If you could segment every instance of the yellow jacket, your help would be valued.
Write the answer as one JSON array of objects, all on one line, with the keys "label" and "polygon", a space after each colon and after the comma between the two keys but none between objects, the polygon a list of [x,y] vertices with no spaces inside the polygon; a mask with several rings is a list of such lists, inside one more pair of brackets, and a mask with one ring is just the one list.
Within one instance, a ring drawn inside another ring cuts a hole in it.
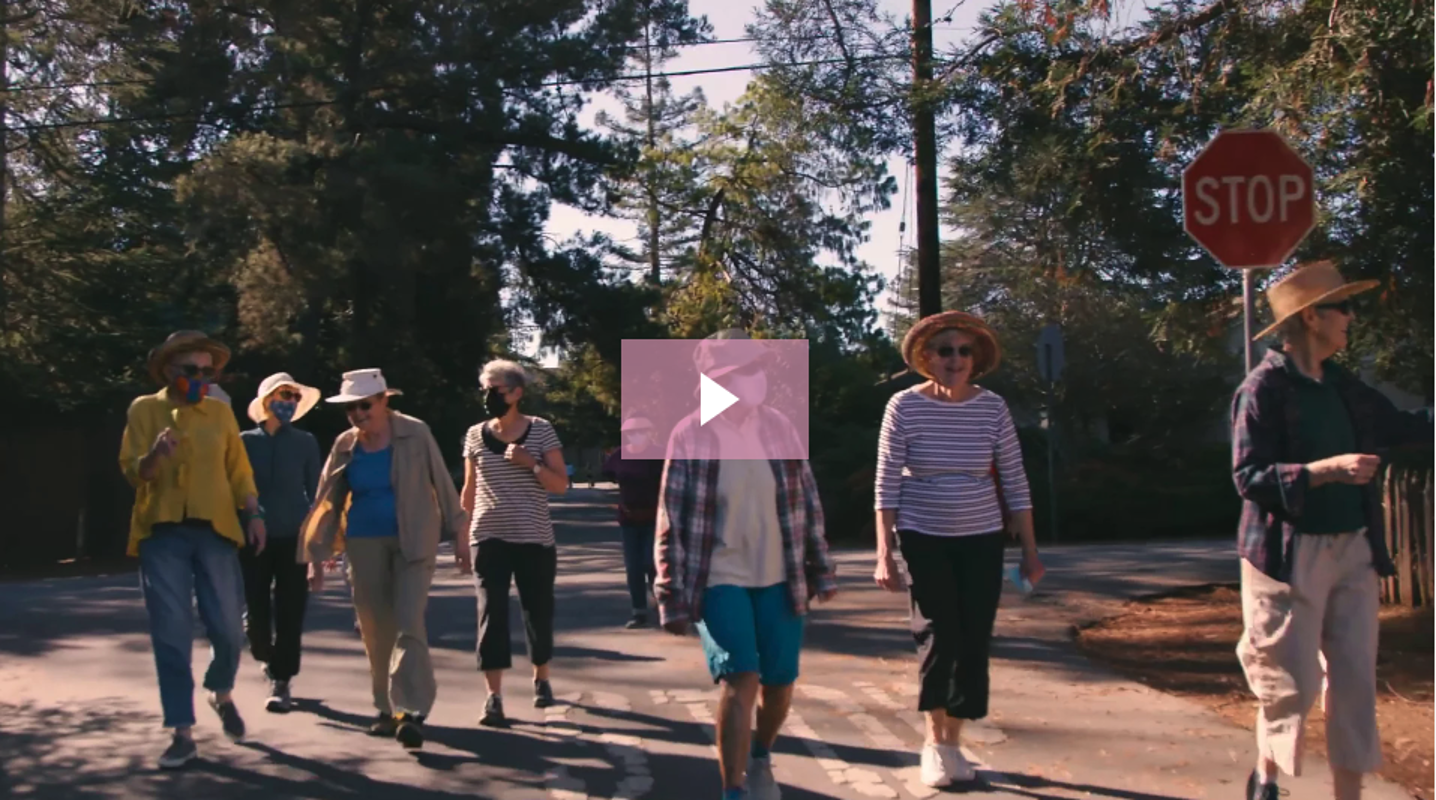
[{"label": "yellow jacket", "polygon": [[[120,469],[136,490],[127,553],[132,556],[138,555],[140,542],[149,536],[156,523],[177,523],[189,519],[208,520],[219,534],[241,546],[246,542],[237,513],[248,497],[257,495],[252,469],[231,407],[218,399],[207,398],[194,405],[175,403],[167,390],[138,398],[131,404],[119,454]],[[139,466],[163,428],[174,427],[180,445],[170,457],[161,460],[154,478],[147,482],[140,477]]]}]

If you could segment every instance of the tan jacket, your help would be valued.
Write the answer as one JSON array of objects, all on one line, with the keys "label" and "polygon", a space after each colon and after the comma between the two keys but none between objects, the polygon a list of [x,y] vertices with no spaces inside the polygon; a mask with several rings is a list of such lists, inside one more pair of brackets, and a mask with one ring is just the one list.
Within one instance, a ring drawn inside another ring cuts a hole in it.
[{"label": "tan jacket", "polygon": [[[436,441],[425,422],[397,412],[390,412],[393,450],[391,479],[396,501],[401,551],[408,561],[426,560],[435,556],[443,528],[448,528],[456,537],[467,536],[468,521],[452,478],[447,469]],[[302,563],[320,562],[344,551],[344,536],[350,493],[345,472],[353,457],[353,451],[358,441],[358,430],[351,428],[337,438],[322,471],[314,505],[300,529],[298,560]]]}]

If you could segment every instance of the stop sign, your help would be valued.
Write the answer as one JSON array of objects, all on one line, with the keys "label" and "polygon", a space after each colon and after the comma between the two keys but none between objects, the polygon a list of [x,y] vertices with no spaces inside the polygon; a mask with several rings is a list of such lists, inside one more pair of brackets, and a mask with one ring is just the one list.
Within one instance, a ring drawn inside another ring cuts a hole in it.
[{"label": "stop sign", "polygon": [[1219,132],[1183,172],[1183,207],[1184,229],[1222,265],[1232,268],[1268,268],[1280,266],[1315,225],[1314,171],[1276,131],[1256,130],[1235,130]]}]

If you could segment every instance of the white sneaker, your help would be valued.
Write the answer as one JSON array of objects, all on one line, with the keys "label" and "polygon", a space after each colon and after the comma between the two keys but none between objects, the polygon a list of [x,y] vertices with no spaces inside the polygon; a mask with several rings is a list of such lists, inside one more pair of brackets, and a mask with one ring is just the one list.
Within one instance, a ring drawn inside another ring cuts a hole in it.
[{"label": "white sneaker", "polygon": [[926,786],[933,788],[943,788],[952,783],[953,778],[948,769],[947,761],[944,757],[942,751],[945,747],[932,743],[926,743],[922,748],[920,760],[920,781]]},{"label": "white sneaker", "polygon": [[781,791],[773,773],[771,756],[760,758],[750,758],[749,764],[746,774],[746,786],[748,797],[752,800],[781,800]]},{"label": "white sneaker", "polygon": [[968,782],[976,780],[977,776],[975,769],[962,753],[959,746],[947,746],[943,749],[950,751],[948,757],[949,773],[955,782]]}]

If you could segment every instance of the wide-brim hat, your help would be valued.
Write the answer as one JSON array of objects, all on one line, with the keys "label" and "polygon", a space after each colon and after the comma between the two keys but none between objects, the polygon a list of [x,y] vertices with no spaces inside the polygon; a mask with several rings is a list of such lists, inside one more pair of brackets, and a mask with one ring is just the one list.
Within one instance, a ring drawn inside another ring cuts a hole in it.
[{"label": "wide-brim hat", "polygon": [[199,331],[191,330],[174,332],[166,338],[164,342],[150,351],[147,360],[147,368],[152,379],[161,386],[168,383],[163,372],[170,359],[182,353],[200,351],[211,353],[215,373],[220,372],[231,358],[231,352],[228,347]]},{"label": "wide-brim hat", "polygon": [[763,341],[752,339],[746,331],[737,328],[720,330],[700,341],[694,351],[694,361],[698,371],[711,379],[715,379],[755,362],[769,358],[772,351]]},{"label": "wide-brim hat", "polygon": [[1284,322],[1309,307],[1330,303],[1336,303],[1379,286],[1378,280],[1366,280],[1347,283],[1333,263],[1328,260],[1298,266],[1290,273],[1266,289],[1267,300],[1273,314],[1273,323],[1254,337],[1254,341],[1262,339],[1277,331]]},{"label": "wide-brim hat", "polygon": [[349,371],[343,374],[339,394],[325,399],[327,403],[339,404],[358,401],[379,395],[393,396],[402,395],[402,391],[388,387],[381,370],[376,368]]},{"label": "wide-brim hat", "polygon": [[625,420],[621,426],[620,433],[625,433],[631,431],[638,430],[651,429],[655,427],[649,419],[640,416],[636,416]]},{"label": "wide-brim hat", "polygon": [[315,407],[323,396],[319,389],[299,383],[289,373],[281,372],[269,376],[262,381],[257,391],[257,395],[248,406],[247,414],[255,423],[262,423],[266,418],[263,401],[279,389],[287,386],[298,390],[301,397],[291,421],[297,421]]},{"label": "wide-brim hat", "polygon": [[928,343],[933,337],[947,330],[960,330],[972,336],[975,349],[971,378],[975,379],[993,372],[1001,361],[1001,349],[995,333],[989,325],[978,316],[962,311],[948,311],[928,316],[913,325],[903,339],[901,350],[904,360],[911,369],[930,380],[935,380],[922,354]]}]

